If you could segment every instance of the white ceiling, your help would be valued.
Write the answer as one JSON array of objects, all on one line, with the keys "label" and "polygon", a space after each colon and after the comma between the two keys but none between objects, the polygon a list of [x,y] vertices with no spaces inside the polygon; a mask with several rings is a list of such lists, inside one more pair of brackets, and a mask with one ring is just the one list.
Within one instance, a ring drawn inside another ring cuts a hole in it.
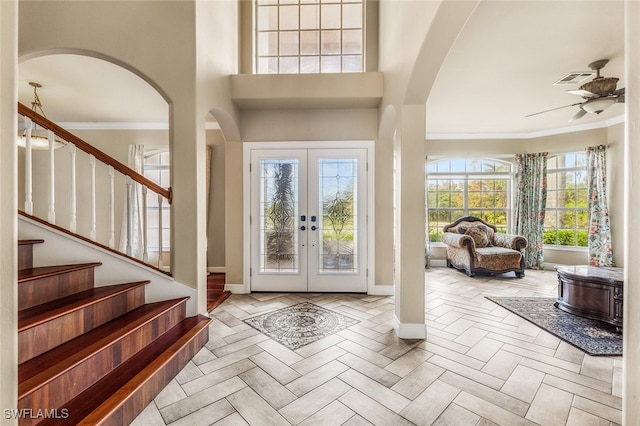
[{"label": "white ceiling", "polygon": [[[622,1],[512,1],[482,1],[451,50],[441,69],[427,102],[427,134],[448,137],[463,135],[491,136],[527,134],[616,121],[624,114],[624,106],[618,103],[599,115],[588,114],[576,122],[568,123],[579,107],[566,108],[528,118],[524,115],[579,102],[583,99],[564,91],[578,88],[574,86],[554,86],[553,83],[572,71],[589,71],[587,64],[599,59],[610,59],[602,75],[619,77],[618,87],[624,87],[624,5]],[[51,55],[28,60],[19,65],[19,101],[29,106],[33,98],[33,91],[28,81],[40,82],[43,86],[38,92],[48,118],[60,122],[167,123],[168,105],[157,92],[138,76],[118,66],[97,59],[74,55]]]},{"label": "white ceiling", "polygon": [[581,97],[565,93],[580,85],[556,86],[552,85],[572,71],[590,71],[587,64],[600,59],[610,59],[601,75],[619,77],[618,88],[624,87],[624,5],[622,1],[490,1],[481,2],[446,58],[427,101],[427,134],[524,134],[561,129],[571,126],[592,124],[611,120],[624,114],[624,104],[616,104],[599,115],[589,114],[571,123],[567,122],[578,110],[577,106],[525,118],[525,115],[583,101]]},{"label": "white ceiling", "polygon": [[168,123],[168,104],[155,89],[135,74],[119,66],[106,61],[85,56],[64,54],[38,57],[19,64],[18,81],[18,101],[30,107],[34,97],[32,88],[28,82],[38,82],[44,86],[37,91],[47,117],[55,122],[87,123],[98,122],[127,123]]}]

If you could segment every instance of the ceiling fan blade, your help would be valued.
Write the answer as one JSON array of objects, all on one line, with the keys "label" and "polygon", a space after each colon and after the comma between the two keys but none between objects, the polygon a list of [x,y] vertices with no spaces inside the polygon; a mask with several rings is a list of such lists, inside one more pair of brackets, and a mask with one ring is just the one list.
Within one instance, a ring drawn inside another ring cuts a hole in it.
[{"label": "ceiling fan blade", "polygon": [[569,121],[570,122],[577,120],[584,116],[587,112],[581,108]]},{"label": "ceiling fan blade", "polygon": [[600,96],[596,94],[582,89],[577,89],[575,90],[570,90],[566,91],[567,93],[577,95],[586,98],[593,98],[598,97]]},{"label": "ceiling fan blade", "polygon": [[617,104],[618,103],[625,103],[625,95],[623,94],[616,97]]},{"label": "ceiling fan blade", "polygon": [[579,102],[581,103],[576,103],[555,108],[543,111],[542,111],[527,115],[524,117],[529,117],[544,113],[553,111],[558,110],[564,108],[570,107],[578,105],[580,105],[583,103]]},{"label": "ceiling fan blade", "polygon": [[625,93],[625,88],[621,88],[616,90],[613,92],[613,95],[624,95]]}]

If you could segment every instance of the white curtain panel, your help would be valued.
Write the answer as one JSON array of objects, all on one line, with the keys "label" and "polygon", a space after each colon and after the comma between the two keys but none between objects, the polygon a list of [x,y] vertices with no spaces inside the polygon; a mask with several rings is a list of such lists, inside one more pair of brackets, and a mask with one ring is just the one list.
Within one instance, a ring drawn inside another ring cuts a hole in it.
[{"label": "white curtain panel", "polygon": [[[144,250],[143,243],[143,216],[145,213],[143,210],[143,197],[142,186],[133,180],[131,186],[127,188],[127,197],[129,208],[127,208],[127,203],[125,203],[123,215],[122,228],[119,250],[124,253],[135,258],[142,259]],[[128,166],[138,173],[143,174],[144,168],[144,145],[129,145]],[[129,222],[131,229],[129,233],[127,228]],[[129,234],[132,241],[127,241]],[[127,250],[130,245],[130,252]],[[129,211],[129,217],[126,216]]]}]

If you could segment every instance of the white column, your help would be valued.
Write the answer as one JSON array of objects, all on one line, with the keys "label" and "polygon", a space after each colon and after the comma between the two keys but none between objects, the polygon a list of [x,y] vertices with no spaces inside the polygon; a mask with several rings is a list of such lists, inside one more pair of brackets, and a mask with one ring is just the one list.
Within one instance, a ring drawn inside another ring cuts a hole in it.
[{"label": "white column", "polygon": [[71,177],[70,200],[70,221],[69,230],[75,233],[77,228],[77,195],[76,172],[76,153],[77,149],[76,146],[72,144],[67,145],[70,155],[70,171]]},{"label": "white column", "polygon": [[109,213],[110,217],[109,226],[109,240],[108,244],[110,248],[114,248],[115,244],[115,193],[114,182],[115,170],[112,165],[108,167],[109,181]]},{"label": "white column", "polygon": [[90,186],[91,195],[90,193],[91,209],[91,225],[90,238],[95,241],[97,240],[97,234],[96,211],[96,175],[95,177],[96,169],[96,159],[94,155],[89,155],[90,175]]},{"label": "white column", "polygon": [[55,136],[53,132],[49,130],[47,133],[48,134],[49,152],[49,175],[48,198],[49,202],[48,215],[48,219],[49,223],[55,223],[55,154],[54,156],[55,148]]},{"label": "white column", "polygon": [[426,335],[425,314],[425,283],[424,260],[425,238],[425,104],[403,106],[399,124],[400,130],[394,142],[394,147],[396,158],[396,226],[394,239],[395,243],[395,307],[394,328],[399,338],[424,339]]},{"label": "white column", "polygon": [[32,122],[30,118],[25,117],[25,129],[26,127],[25,136],[26,140],[25,153],[25,204],[24,208],[26,213],[33,215],[33,188],[32,179],[33,175],[32,148],[31,140],[32,130]]}]

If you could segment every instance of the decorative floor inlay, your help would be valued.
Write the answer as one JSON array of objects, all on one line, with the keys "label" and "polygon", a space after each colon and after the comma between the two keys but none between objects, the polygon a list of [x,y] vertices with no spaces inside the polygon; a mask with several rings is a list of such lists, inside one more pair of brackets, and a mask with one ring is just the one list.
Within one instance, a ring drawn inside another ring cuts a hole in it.
[{"label": "decorative floor inlay", "polygon": [[359,322],[359,321],[341,314],[307,302],[305,302],[271,312],[243,320],[248,324],[276,341],[293,350],[345,329]]}]

